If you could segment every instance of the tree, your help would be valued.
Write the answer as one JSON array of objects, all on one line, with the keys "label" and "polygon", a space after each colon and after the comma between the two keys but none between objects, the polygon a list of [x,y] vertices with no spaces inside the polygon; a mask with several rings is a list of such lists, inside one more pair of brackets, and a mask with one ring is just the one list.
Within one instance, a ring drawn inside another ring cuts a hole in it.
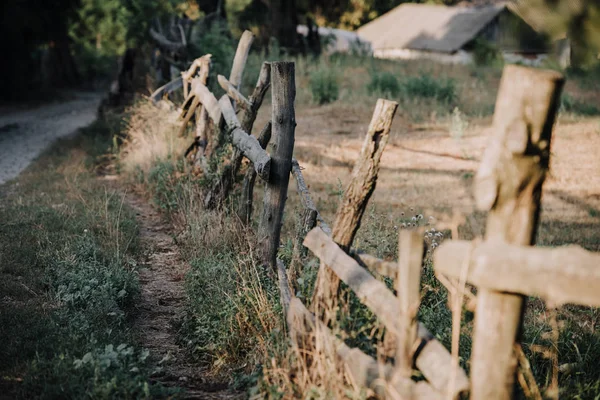
[{"label": "tree", "polygon": [[544,17],[540,24],[536,28],[548,33],[551,37],[558,38],[565,36],[571,41],[571,62],[574,67],[584,67],[598,63],[598,55],[600,51],[600,3],[596,0],[513,0],[513,3],[526,20],[530,18],[536,20],[535,16],[543,15]]}]

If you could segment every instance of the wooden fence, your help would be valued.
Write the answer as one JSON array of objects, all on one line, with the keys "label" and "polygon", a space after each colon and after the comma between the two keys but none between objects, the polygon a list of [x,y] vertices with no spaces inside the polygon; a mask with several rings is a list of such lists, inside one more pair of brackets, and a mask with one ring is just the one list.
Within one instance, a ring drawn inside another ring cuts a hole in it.
[{"label": "wooden fence", "polygon": [[[229,196],[244,156],[252,163],[244,178],[238,216],[247,225],[251,219],[254,184],[257,176],[265,182],[265,191],[258,233],[264,262],[277,277],[293,349],[299,350],[313,346],[314,337],[323,338],[331,347],[355,385],[371,390],[381,397],[396,399],[455,399],[470,393],[472,399],[513,399],[516,361],[513,349],[519,338],[525,296],[538,296],[554,304],[571,303],[600,306],[600,256],[575,247],[556,249],[532,248],[539,219],[541,190],[549,163],[551,135],[563,81],[558,73],[513,66],[506,67],[501,82],[493,124],[495,134],[477,174],[475,192],[478,208],[489,211],[485,240],[480,242],[447,241],[434,252],[435,273],[454,291],[454,330],[459,329],[463,293],[467,283],[477,287],[474,342],[471,363],[471,377],[459,366],[457,354],[452,355],[416,318],[420,302],[420,286],[424,252],[423,230],[401,230],[399,237],[399,262],[385,261],[353,251],[351,247],[370,197],[375,188],[381,156],[388,141],[391,125],[398,103],[378,99],[360,154],[331,229],[315,206],[297,161],[293,159],[295,120],[294,103],[295,95],[294,64],[290,62],[264,63],[254,92],[246,98],[240,91],[241,79],[253,36],[246,31],[240,40],[229,79],[219,75],[218,82],[227,94],[217,100],[206,86],[210,68],[210,54],[200,58],[179,78],[181,85],[171,82],[155,92],[151,99],[156,102],[173,88],[183,87],[185,98],[181,113],[183,134],[191,120],[195,120],[195,139],[184,155],[208,172],[219,147],[229,142],[233,149],[231,160],[220,171],[204,197],[206,208],[221,207]],[[387,328],[386,349],[394,359],[393,364],[374,359],[357,348],[350,348],[330,330],[331,310],[335,310],[340,281],[344,282]],[[277,255],[290,174],[294,177],[303,208],[300,227],[294,242],[294,263],[302,259],[307,247],[321,262],[310,311],[290,290],[286,268]],[[271,121],[254,137],[252,132],[257,112],[270,86],[272,99]],[[372,274],[393,277],[396,294]],[[413,380],[413,369],[418,369],[424,378],[418,382]],[[270,140],[274,143],[271,155],[265,150]]]}]

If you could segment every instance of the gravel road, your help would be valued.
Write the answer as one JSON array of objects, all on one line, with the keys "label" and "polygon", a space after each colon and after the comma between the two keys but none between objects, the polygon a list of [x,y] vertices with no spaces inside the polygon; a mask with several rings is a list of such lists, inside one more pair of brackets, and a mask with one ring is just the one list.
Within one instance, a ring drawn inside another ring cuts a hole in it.
[{"label": "gravel road", "polygon": [[0,185],[15,177],[22,171],[53,142],[57,139],[74,133],[78,129],[87,125],[95,120],[98,106],[102,97],[102,93],[78,93],[69,101],[41,106],[33,109],[21,110],[0,110]]}]

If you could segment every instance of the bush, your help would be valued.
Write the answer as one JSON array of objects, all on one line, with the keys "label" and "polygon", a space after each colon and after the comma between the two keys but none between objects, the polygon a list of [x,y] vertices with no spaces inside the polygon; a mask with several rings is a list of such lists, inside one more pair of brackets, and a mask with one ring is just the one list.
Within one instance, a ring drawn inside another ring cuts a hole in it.
[{"label": "bush", "polygon": [[416,97],[431,98],[443,103],[448,104],[454,103],[457,99],[456,88],[454,80],[450,79],[440,79],[438,80],[427,74],[423,74],[417,77],[412,77],[408,78],[402,82],[401,91],[404,96],[411,97]]},{"label": "bush", "polygon": [[367,88],[370,94],[375,94],[379,96],[388,97],[396,97],[399,95],[401,87],[399,82],[395,75],[389,72],[384,72],[380,73],[372,71],[371,74],[371,80],[368,85]]},{"label": "bush", "polygon": [[587,104],[574,98],[570,95],[568,93],[564,93],[561,98],[561,102],[560,111],[585,116],[593,116],[600,115],[600,109],[595,105],[591,104]]},{"label": "bush", "polygon": [[339,86],[336,73],[333,70],[325,68],[320,68],[310,74],[310,88],[312,96],[314,102],[320,105],[330,103],[338,99],[339,95]]},{"label": "bush", "polygon": [[473,45],[473,59],[476,65],[483,66],[490,65],[502,59],[500,52],[497,46],[491,42],[484,39],[476,39]]}]

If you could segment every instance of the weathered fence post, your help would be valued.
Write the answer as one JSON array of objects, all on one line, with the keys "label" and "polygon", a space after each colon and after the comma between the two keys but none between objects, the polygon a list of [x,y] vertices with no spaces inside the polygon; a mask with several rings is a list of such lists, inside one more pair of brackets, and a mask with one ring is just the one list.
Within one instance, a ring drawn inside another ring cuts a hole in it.
[{"label": "weathered fence post", "polygon": [[[345,191],[342,203],[338,209],[333,227],[332,238],[345,252],[349,250],[357,231],[360,226],[360,222],[370,198],[375,188],[381,156],[387,143],[393,118],[397,109],[398,103],[391,101],[379,99],[377,103],[358,159],[354,167],[350,184]],[[327,309],[333,309],[339,286],[339,279],[323,263],[319,269],[312,306]]]},{"label": "weathered fence post", "polygon": [[[478,208],[489,210],[485,239],[526,246],[532,245],[535,241],[540,209],[541,190],[549,163],[551,136],[561,90],[564,82],[563,78],[559,73],[516,66],[507,66],[504,70],[497,99],[493,124],[494,135],[482,161],[475,183],[475,195]],[[524,301],[523,296],[481,289],[478,293],[471,370],[472,383],[471,394],[473,400],[511,399],[513,395],[516,363],[512,347],[520,334]]]},{"label": "weathered fence post", "polygon": [[411,380],[415,350],[414,345],[417,340],[417,314],[420,303],[420,293],[421,271],[423,261],[424,249],[423,230],[401,230],[399,237],[399,249],[398,274],[395,284],[400,305],[398,326],[395,370],[392,382],[396,385],[400,385],[408,394],[411,390]]},{"label": "weathered fence post", "polygon": [[279,245],[282,221],[292,162],[292,156],[294,147],[295,117],[294,102],[296,93],[295,82],[295,64],[291,62],[275,62],[271,64],[272,94],[272,134],[273,150],[269,181],[266,185],[263,206],[263,212],[259,228],[259,236],[263,250],[264,261],[276,272],[276,258]]}]

